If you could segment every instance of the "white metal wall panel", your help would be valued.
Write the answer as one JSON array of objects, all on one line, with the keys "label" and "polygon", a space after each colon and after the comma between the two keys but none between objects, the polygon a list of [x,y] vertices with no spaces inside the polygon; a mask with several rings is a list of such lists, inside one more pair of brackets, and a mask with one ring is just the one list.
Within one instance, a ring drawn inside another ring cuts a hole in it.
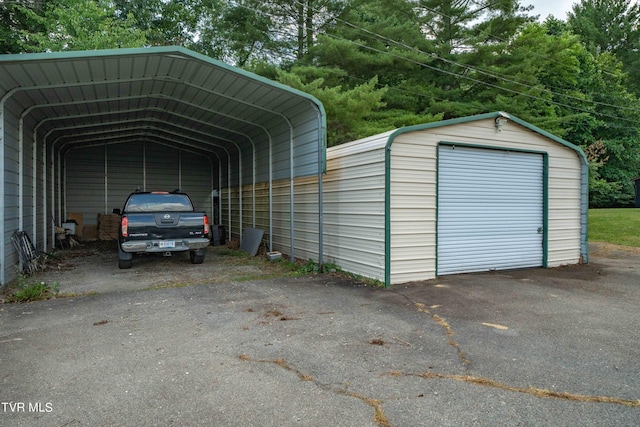
[{"label": "white metal wall panel", "polygon": [[174,148],[157,144],[151,144],[149,143],[145,145],[145,166],[146,188],[143,190],[152,191],[171,191],[180,187],[179,150]]},{"label": "white metal wall panel", "polygon": [[543,176],[544,170],[543,155],[511,151],[495,150],[444,145],[439,147],[438,180],[438,275],[445,274],[543,266],[543,213],[544,205]]},{"label": "white metal wall panel", "polygon": [[66,205],[65,213],[83,213],[83,224],[97,224],[98,214],[111,213],[114,208],[122,208],[127,196],[138,188],[142,190],[172,190],[180,188],[189,194],[196,208],[211,214],[212,164],[209,158],[178,150],[163,145],[151,143],[126,143],[69,150],[66,159],[65,195]]},{"label": "white metal wall panel", "polygon": [[64,182],[66,186],[64,190],[63,206],[62,210],[66,215],[70,213],[79,213],[83,215],[83,225],[97,224],[97,215],[105,213],[105,186],[106,181],[105,160],[105,150],[103,145],[98,147],[75,149],[68,152],[65,161],[65,175]]},{"label": "white metal wall panel", "polygon": [[[346,271],[383,281],[385,271],[384,255],[385,249],[385,146],[388,133],[327,149],[327,172],[323,177],[323,258],[325,263],[334,263]],[[318,190],[318,180],[316,176],[297,178],[294,182],[294,214],[295,258],[318,260],[319,239]],[[289,202],[290,180],[278,180],[273,182],[273,249],[290,255],[290,206]],[[265,230],[265,241],[268,241],[268,183],[256,186],[256,226]],[[246,227],[251,217],[251,186],[247,185],[243,191],[243,222]],[[223,188],[223,225],[228,225],[227,202],[228,190]],[[238,211],[231,210],[233,237],[238,238]],[[231,188],[231,194],[237,198],[238,188]]]},{"label": "white metal wall panel", "polygon": [[[114,208],[122,208],[129,194],[139,188],[144,189],[144,143],[123,143],[121,144],[106,145],[107,151],[107,196],[103,213],[111,213]],[[91,224],[96,223],[92,221]]]}]

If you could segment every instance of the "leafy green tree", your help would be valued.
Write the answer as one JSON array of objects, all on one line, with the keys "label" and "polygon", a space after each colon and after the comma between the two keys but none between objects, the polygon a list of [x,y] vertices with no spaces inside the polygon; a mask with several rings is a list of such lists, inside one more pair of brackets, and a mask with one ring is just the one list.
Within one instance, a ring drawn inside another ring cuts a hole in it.
[{"label": "leafy green tree", "polygon": [[135,27],[145,32],[149,45],[174,45],[185,46],[191,44],[197,32],[198,24],[206,11],[217,8],[223,2],[220,0],[112,0],[118,18],[125,21],[133,19],[135,23]]},{"label": "leafy green tree", "polygon": [[217,3],[211,7],[202,9],[202,14],[198,29],[198,38],[189,47],[215,58],[240,67],[246,67],[254,63],[267,62],[274,62],[286,52],[287,44],[283,42],[277,33],[276,26],[270,15],[261,10],[259,2],[255,1],[247,1],[242,4]]},{"label": "leafy green tree", "polygon": [[569,127],[566,138],[584,148],[587,153],[592,152],[598,153],[598,157],[593,157],[597,162],[597,170],[592,171],[598,179],[591,182],[591,201],[593,206],[602,207],[627,206],[633,201],[634,191],[632,179],[640,173],[640,136],[638,126],[640,122],[640,103],[633,93],[629,92],[625,85],[625,75],[622,65],[613,54],[606,53],[595,56],[588,54],[581,57],[581,71],[578,77],[581,92],[585,95],[584,105],[593,110],[589,117],[578,120]]},{"label": "leafy green tree", "polygon": [[41,12],[45,5],[40,2],[32,2],[26,1],[22,3],[10,2],[0,2],[0,54],[22,53],[24,50],[21,41],[21,35],[24,30],[31,29],[37,29],[41,26],[32,18],[32,14],[27,12],[34,10]]},{"label": "leafy green tree", "polygon": [[373,78],[369,81],[346,90],[339,86],[326,86],[323,78],[317,78],[306,82],[305,74],[314,74],[314,70],[306,69],[295,69],[291,72],[278,71],[278,80],[282,83],[313,95],[323,103],[327,114],[327,137],[329,146],[337,145],[360,137],[360,127],[371,115],[373,111],[385,106],[381,100],[386,90],[377,88],[377,79]]},{"label": "leafy green tree", "polygon": [[20,12],[37,24],[37,31],[22,30],[20,44],[25,51],[30,52],[46,51],[87,50],[123,47],[139,47],[146,44],[145,33],[135,26],[135,22],[131,16],[120,20],[115,18],[115,10],[108,0],[67,0],[48,2],[42,12],[25,6],[19,6]]},{"label": "leafy green tree", "polygon": [[261,2],[281,33],[284,40],[289,42],[293,49],[295,58],[299,60],[306,57],[312,49],[319,33],[329,23],[336,17],[349,1],[337,0],[269,0]]},{"label": "leafy green tree", "polygon": [[572,11],[568,15],[567,22],[572,31],[579,36],[582,42],[593,55],[598,55],[604,53],[612,53],[624,64],[628,71],[628,85],[635,93],[640,95],[640,77],[636,71],[640,66],[640,5],[632,0],[581,0],[580,3],[574,4]]},{"label": "leafy green tree", "polygon": [[236,2],[210,1],[210,5],[201,8],[202,12],[198,26],[198,37],[192,45],[194,49],[239,66],[261,62],[270,62],[276,64],[290,64],[307,56],[315,44],[320,30],[333,19],[335,13],[340,10],[344,2],[339,0],[270,0],[266,1],[254,0],[244,0]]},{"label": "leafy green tree", "polygon": [[381,86],[388,87],[383,100],[386,105],[385,121],[390,118],[389,112],[396,112],[391,115],[397,118],[415,114],[420,115],[428,105],[431,98],[424,86],[428,85],[424,78],[423,65],[432,61],[428,53],[431,48],[431,42],[426,39],[420,28],[413,3],[405,0],[381,1],[362,0],[351,2],[331,27],[326,27],[324,33],[318,36],[318,42],[312,51],[312,56],[302,63],[334,71],[333,76],[324,76],[335,84],[339,84],[346,88],[358,85],[375,77]]}]

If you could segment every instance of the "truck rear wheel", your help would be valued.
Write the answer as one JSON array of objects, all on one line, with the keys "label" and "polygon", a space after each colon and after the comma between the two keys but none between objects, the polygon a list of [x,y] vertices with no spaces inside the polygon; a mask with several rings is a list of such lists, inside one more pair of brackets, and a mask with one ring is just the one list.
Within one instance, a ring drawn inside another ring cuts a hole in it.
[{"label": "truck rear wheel", "polygon": [[128,269],[132,267],[132,258],[133,258],[132,254],[124,252],[122,250],[118,244],[118,265],[119,269]]},{"label": "truck rear wheel", "polygon": [[192,264],[202,264],[204,260],[205,255],[203,254],[199,254],[200,251],[191,251],[189,252],[190,258],[190,260]]},{"label": "truck rear wheel", "polygon": [[120,259],[118,261],[118,265],[119,269],[128,269],[132,267],[132,260],[130,259],[126,260]]}]

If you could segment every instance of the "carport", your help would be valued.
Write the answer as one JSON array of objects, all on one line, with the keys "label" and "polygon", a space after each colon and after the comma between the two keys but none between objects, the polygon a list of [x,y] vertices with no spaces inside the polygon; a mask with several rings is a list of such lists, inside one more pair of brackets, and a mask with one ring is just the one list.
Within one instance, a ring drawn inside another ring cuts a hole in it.
[{"label": "carport", "polygon": [[[246,226],[265,229],[265,240],[271,250],[280,250],[294,257],[298,245],[294,215],[297,210],[293,179],[318,176],[317,205],[322,206],[322,173],[325,167],[326,119],[322,104],[310,95],[179,47],[150,48],[11,55],[0,56],[0,174],[3,184],[0,188],[0,230],[3,240],[0,250],[0,284],[5,284],[16,276],[19,257],[10,239],[17,230],[26,231],[37,248],[44,251],[53,247],[55,226],[65,221],[70,213],[83,213],[85,225],[94,223],[100,214],[109,214],[132,190],[171,190],[179,188],[191,194],[195,205],[224,227],[228,237],[241,238]],[[316,242],[319,259],[322,263],[322,208],[318,212]],[[274,210],[273,183],[278,184],[278,204]],[[256,197],[256,188],[268,197]]]}]

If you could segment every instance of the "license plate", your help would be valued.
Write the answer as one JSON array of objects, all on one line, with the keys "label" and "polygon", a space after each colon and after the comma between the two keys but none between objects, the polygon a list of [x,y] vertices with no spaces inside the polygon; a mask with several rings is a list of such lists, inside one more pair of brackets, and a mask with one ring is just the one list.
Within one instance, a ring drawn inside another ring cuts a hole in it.
[{"label": "license plate", "polygon": [[175,241],[173,240],[167,240],[163,241],[160,241],[159,244],[159,248],[174,248],[175,246]]}]

